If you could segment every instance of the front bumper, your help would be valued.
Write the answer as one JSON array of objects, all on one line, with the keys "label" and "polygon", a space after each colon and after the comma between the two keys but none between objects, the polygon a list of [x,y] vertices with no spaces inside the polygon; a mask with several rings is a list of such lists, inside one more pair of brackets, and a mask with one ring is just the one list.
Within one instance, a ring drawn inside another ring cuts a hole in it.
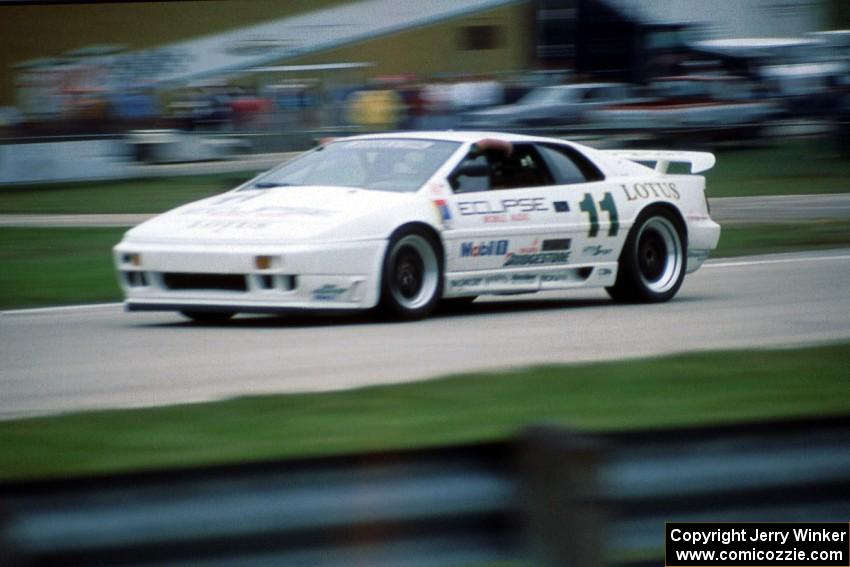
[{"label": "front bumper", "polygon": [[387,243],[384,239],[365,241],[288,245],[247,244],[235,245],[174,244],[123,242],[114,248],[114,258],[128,310],[190,310],[244,312],[283,312],[293,310],[355,310],[372,308],[378,303],[381,264]]}]

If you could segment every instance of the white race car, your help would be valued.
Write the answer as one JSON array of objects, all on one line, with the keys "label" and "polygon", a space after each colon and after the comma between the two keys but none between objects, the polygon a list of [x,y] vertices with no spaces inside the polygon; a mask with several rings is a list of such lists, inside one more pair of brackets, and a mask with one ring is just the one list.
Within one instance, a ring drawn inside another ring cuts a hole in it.
[{"label": "white race car", "polygon": [[[113,251],[128,310],[176,310],[197,321],[225,320],[237,313],[285,312],[295,310],[364,310],[379,306],[402,320],[429,316],[440,302],[464,302],[485,294],[510,294],[604,286],[615,301],[662,302],[674,297],[687,273],[698,269],[718,243],[720,228],[709,216],[704,178],[693,174],[710,169],[716,161],[711,153],[638,150],[599,150],[557,139],[479,132],[419,132],[360,136],[330,141],[221,195],[179,207],[131,229]],[[691,174],[668,174],[670,163],[689,163]]]}]

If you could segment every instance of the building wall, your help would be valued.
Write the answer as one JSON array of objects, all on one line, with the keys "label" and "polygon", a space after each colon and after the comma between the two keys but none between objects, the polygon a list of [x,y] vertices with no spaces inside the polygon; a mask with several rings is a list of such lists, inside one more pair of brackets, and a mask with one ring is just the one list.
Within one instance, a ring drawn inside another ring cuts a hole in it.
[{"label": "building wall", "polygon": [[60,56],[71,50],[93,44],[121,44],[132,50],[154,46],[220,32],[273,19],[343,3],[350,0],[223,0],[185,1],[127,2],[105,3],[0,6],[0,106],[14,104],[14,64],[37,58]]},{"label": "building wall", "polygon": [[[828,0],[606,0],[617,6],[627,15],[648,17],[653,21],[669,23],[691,23],[704,25],[705,39],[764,37],[796,37],[808,32],[825,29],[829,19]],[[847,0],[836,0],[847,5]]]},{"label": "building wall", "polygon": [[[524,70],[533,65],[533,12],[530,3],[524,2],[478,14],[394,34],[293,59],[286,60],[285,64],[311,64],[345,62],[370,62],[376,65],[368,71],[372,76],[406,74],[431,75],[456,74],[488,74],[506,71]],[[469,49],[463,44],[469,40],[470,27],[495,29],[496,46],[485,49]]]}]

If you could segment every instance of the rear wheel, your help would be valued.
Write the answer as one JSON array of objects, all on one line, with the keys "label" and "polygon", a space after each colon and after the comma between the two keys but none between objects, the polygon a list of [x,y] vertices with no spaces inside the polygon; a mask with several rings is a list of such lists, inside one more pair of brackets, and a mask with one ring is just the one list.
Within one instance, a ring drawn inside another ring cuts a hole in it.
[{"label": "rear wheel", "polygon": [[659,210],[641,215],[627,238],[619,260],[618,276],[615,285],[606,289],[614,300],[627,302],[663,302],[672,298],[681,286],[686,270],[686,238],[684,229],[678,219],[667,211]]},{"label": "rear wheel", "polygon": [[442,294],[442,264],[436,252],[437,247],[430,235],[423,231],[412,229],[399,233],[391,238],[384,261],[382,276],[382,307],[398,319],[409,320],[424,318],[433,312],[439,301]]},{"label": "rear wheel", "polygon": [[201,311],[185,310],[180,312],[181,314],[197,323],[211,324],[218,323],[223,323],[231,319],[235,314],[231,312],[211,312]]}]

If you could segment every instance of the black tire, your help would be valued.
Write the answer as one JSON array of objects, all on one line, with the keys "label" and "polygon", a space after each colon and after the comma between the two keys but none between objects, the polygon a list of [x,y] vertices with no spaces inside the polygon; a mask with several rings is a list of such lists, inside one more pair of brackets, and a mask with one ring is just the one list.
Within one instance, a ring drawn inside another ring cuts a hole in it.
[{"label": "black tire", "polygon": [[614,286],[605,289],[614,300],[622,302],[655,303],[668,301],[677,293],[682,283],[686,272],[687,238],[685,230],[680,220],[669,211],[656,209],[642,213],[628,235],[619,259],[618,275]]},{"label": "black tire", "polygon": [[442,260],[437,251],[439,249],[432,236],[423,230],[415,229],[408,229],[399,232],[391,237],[383,262],[381,289],[381,308],[395,318],[403,320],[417,320],[428,316],[435,310],[441,298],[443,287]]},{"label": "black tire", "polygon": [[185,310],[179,313],[197,323],[208,324],[224,323],[230,320],[235,314],[231,312],[199,311]]}]

